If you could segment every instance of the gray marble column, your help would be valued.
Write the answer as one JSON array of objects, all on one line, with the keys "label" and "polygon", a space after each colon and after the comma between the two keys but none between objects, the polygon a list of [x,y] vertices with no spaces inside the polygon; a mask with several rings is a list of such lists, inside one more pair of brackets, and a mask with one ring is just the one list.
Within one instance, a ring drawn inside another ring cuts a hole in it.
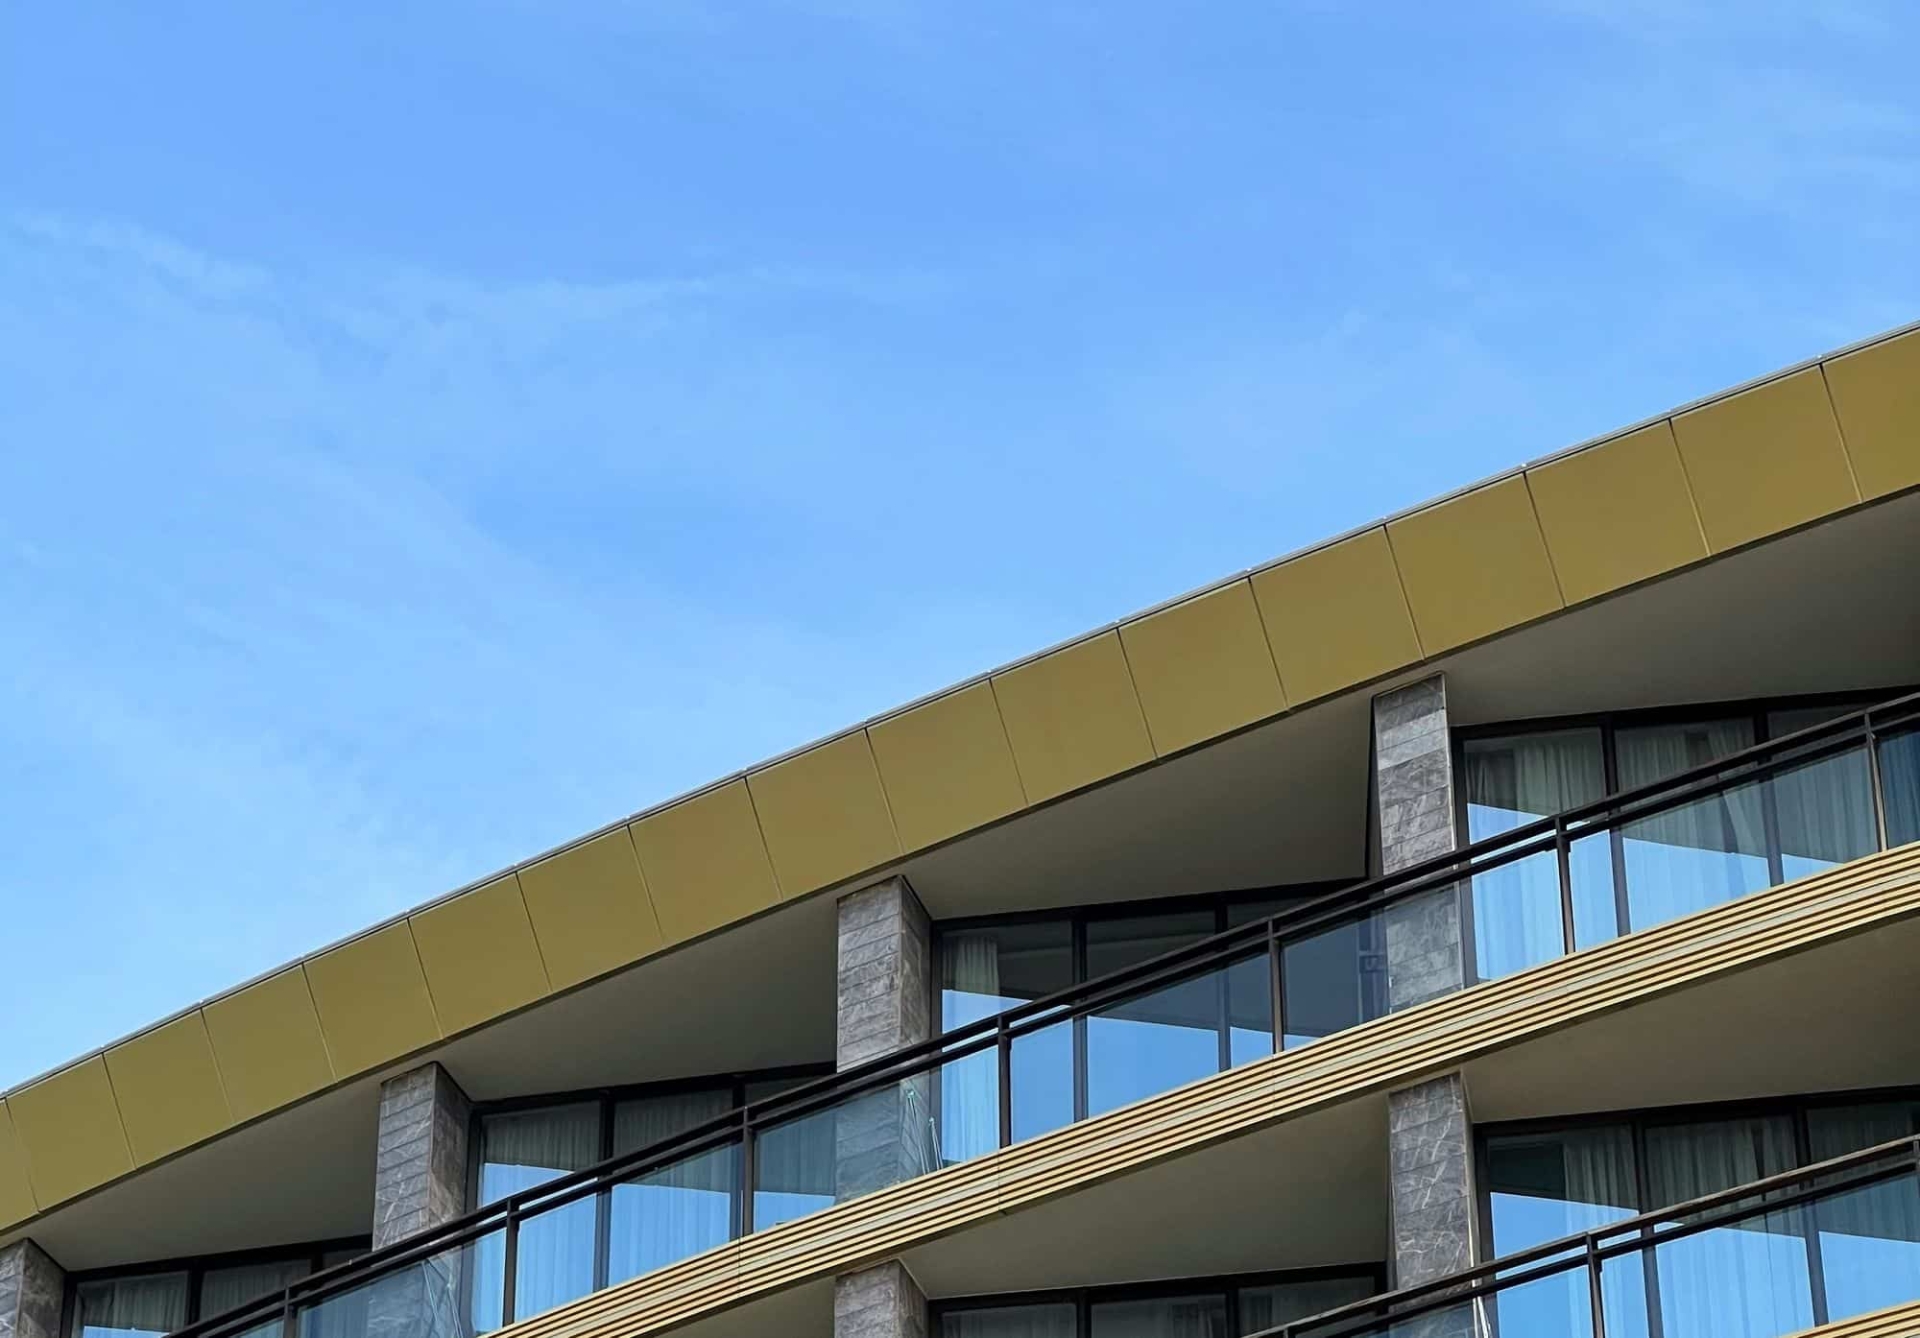
[{"label": "gray marble column", "polygon": [[[931,930],[929,916],[904,880],[894,879],[847,895],[838,903],[836,1065],[843,1070],[928,1039],[931,1034]],[[923,1075],[895,1082],[848,1102],[836,1110],[836,1198],[843,1200],[921,1175],[936,1167],[930,1077]]]},{"label": "gray marble column", "polygon": [[[1395,1285],[1415,1285],[1464,1269],[1474,1263],[1471,1129],[1463,1080],[1457,1072],[1389,1095],[1390,1198]],[[1445,680],[1438,675],[1373,699],[1374,767],[1380,872],[1390,874],[1457,849],[1454,779]],[[1389,1009],[1398,1011],[1462,990],[1468,981],[1460,887],[1449,886],[1392,905],[1383,913]],[[1443,1338],[1467,1322],[1464,1310],[1459,1316],[1436,1315],[1421,1333]]]},{"label": "gray marble column", "polygon": [[[468,1150],[471,1102],[439,1063],[430,1063],[381,1084],[374,1189],[373,1247],[377,1249],[457,1218],[467,1212]],[[460,1251],[452,1251],[385,1278],[373,1287],[368,1303],[368,1338],[456,1338],[478,1326],[468,1324],[461,1280]],[[482,1317],[481,1321],[498,1324],[498,1317]]]},{"label": "gray marble column", "polygon": [[929,1328],[927,1300],[915,1280],[897,1260],[836,1279],[834,1301],[834,1338],[926,1338]]},{"label": "gray marble column", "polygon": [[[1387,875],[1456,849],[1453,769],[1444,678],[1437,676],[1375,697],[1373,704],[1375,807],[1378,819],[1380,871]],[[1464,988],[1466,979],[1459,889],[1449,886],[1390,906],[1384,914],[1389,1007],[1397,1011]]]},{"label": "gray marble column", "polygon": [[58,1264],[30,1239],[24,1239],[0,1249],[0,1338],[59,1338],[66,1278]]},{"label": "gray marble column", "polygon": [[1391,1217],[1397,1285],[1408,1286],[1430,1281],[1472,1266],[1474,1257],[1471,1129],[1464,1080],[1456,1072],[1390,1094],[1389,1111]]}]

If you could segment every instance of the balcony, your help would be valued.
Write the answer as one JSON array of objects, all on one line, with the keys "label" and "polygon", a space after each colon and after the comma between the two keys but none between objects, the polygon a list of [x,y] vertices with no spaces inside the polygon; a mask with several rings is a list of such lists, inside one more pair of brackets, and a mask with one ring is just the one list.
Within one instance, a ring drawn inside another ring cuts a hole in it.
[{"label": "balcony", "polygon": [[[1905,1138],[1721,1191],[1522,1251],[1428,1285],[1390,1293],[1266,1330],[1258,1338],[1691,1338],[1778,1338],[1920,1301],[1920,1139]],[[1899,1331],[1920,1329],[1919,1311]]]},{"label": "balcony", "polygon": [[[1581,936],[1581,880],[1593,850],[1609,851],[1609,879],[1658,877],[1661,904],[1695,911],[1913,839],[1920,816],[1920,698],[1906,698],[1801,731],[1649,785],[1507,831],[1449,857],[1236,928],[1131,968],[1004,1011],[906,1051],[674,1132],[602,1165],[523,1189],[463,1219],[181,1332],[199,1338],[356,1338],[376,1332],[458,1335],[497,1328],[721,1245],[939,1170],[991,1158],[1010,1145],[1251,1061],[1306,1048],[1381,1017],[1396,933],[1432,899],[1495,887],[1532,900],[1559,928],[1559,956],[1606,940]],[[1847,834],[1850,845],[1796,843],[1790,862],[1784,837],[1756,856],[1739,821],[1713,818],[1745,807],[1763,814],[1817,810],[1819,832]],[[1610,858],[1626,848],[1640,851],[1632,862]]]}]

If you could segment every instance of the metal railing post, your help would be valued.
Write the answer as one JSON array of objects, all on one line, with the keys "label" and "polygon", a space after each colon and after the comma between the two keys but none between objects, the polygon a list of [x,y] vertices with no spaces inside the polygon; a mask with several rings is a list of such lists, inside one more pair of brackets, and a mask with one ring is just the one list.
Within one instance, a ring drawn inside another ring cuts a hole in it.
[{"label": "metal railing post", "polygon": [[1606,1338],[1602,1276],[1603,1260],[1599,1257],[1593,1236],[1589,1235],[1586,1242],[1586,1254],[1589,1277],[1589,1298],[1592,1338]]},{"label": "metal railing post", "polygon": [[1012,1144],[1013,1138],[1011,1078],[1012,1074],[1011,1052],[1012,1038],[1007,1024],[1003,1017],[997,1030],[996,1046],[999,1146],[1006,1147]]},{"label": "metal railing post", "polygon": [[502,1325],[511,1325],[516,1320],[517,1260],[519,1240],[519,1215],[516,1207],[508,1206],[504,1229],[503,1272],[501,1293]]},{"label": "metal railing post", "polygon": [[738,1163],[740,1178],[740,1236],[753,1233],[756,1169],[756,1152],[754,1132],[748,1107],[743,1107],[741,1113],[741,1153]]},{"label": "metal railing post", "polygon": [[1865,724],[1864,736],[1869,774],[1877,850],[1884,851],[1889,848],[1889,837],[1878,735],[1869,716]]},{"label": "metal railing post", "polygon": [[1570,841],[1564,818],[1556,814],[1554,821],[1554,835],[1563,928],[1563,952],[1571,956],[1576,950],[1573,891],[1570,864]]}]

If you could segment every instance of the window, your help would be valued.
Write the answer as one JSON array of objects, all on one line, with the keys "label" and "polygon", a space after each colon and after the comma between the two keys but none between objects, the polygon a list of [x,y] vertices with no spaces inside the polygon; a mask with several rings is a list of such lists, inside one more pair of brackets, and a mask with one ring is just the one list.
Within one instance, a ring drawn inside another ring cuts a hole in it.
[{"label": "window", "polygon": [[[1920,1100],[1888,1100],[1764,1103],[1717,1109],[1656,1112],[1610,1120],[1485,1131],[1481,1141],[1489,1256],[1493,1258],[1920,1131]],[[1920,1186],[1906,1176],[1676,1239],[1602,1268],[1602,1301],[1608,1334],[1660,1334],[1665,1338],[1744,1338],[1796,1331],[1920,1295]],[[1511,1332],[1587,1332],[1591,1304],[1586,1273],[1577,1272],[1530,1283],[1500,1296],[1496,1305],[1503,1330]]]},{"label": "window", "polygon": [[970,1299],[933,1304],[933,1333],[940,1338],[1236,1338],[1373,1296],[1384,1289],[1382,1268],[1364,1265],[1244,1278],[1162,1283]]},{"label": "window", "polygon": [[[699,1152],[584,1198],[523,1219],[515,1249],[513,1316],[504,1315],[505,1242],[497,1232],[475,1243],[469,1303],[474,1331],[487,1331],[698,1253],[738,1235],[742,1225],[737,1144]],[[828,1073],[822,1068],[658,1085],[482,1109],[476,1118],[473,1182],[475,1207],[480,1207],[622,1154],[638,1151],[713,1120],[743,1104]],[[761,1142],[762,1173],[793,1177],[790,1189],[821,1188],[832,1202],[832,1146],[786,1149],[776,1129]],[[764,1191],[755,1198],[761,1226],[780,1219]]]},{"label": "window", "polygon": [[[1274,1046],[1274,989],[1268,955],[1258,946],[1241,960],[1135,998],[1018,1036],[1011,1045],[1009,1115],[1015,1142],[1272,1053]],[[1101,978],[1332,891],[1342,884],[1313,884],[1258,898],[1203,898],[1149,907],[1125,904],[1044,915],[948,922],[936,927],[938,1004],[941,1029],[951,1031],[1088,980]],[[1344,926],[1287,949],[1285,995],[1292,1045],[1375,1015],[1361,997],[1362,955],[1372,948],[1364,926]],[[998,1056],[985,1050],[944,1064],[938,1078],[937,1156],[944,1165],[967,1160],[1001,1145]]]},{"label": "window", "polygon": [[363,1239],[200,1258],[162,1266],[147,1265],[109,1273],[77,1274],[70,1282],[68,1338],[133,1338],[166,1334],[202,1319],[208,1319],[275,1292],[316,1271],[345,1261],[367,1250],[368,1241]]},{"label": "window", "polygon": [[[1872,771],[1864,744],[1571,841],[1567,854],[1568,889],[1562,894],[1558,853],[1548,849],[1471,879],[1471,932],[1476,978],[1495,979],[1543,961],[1861,857],[1879,848]],[[1646,712],[1520,731],[1466,733],[1459,744],[1461,819],[1468,841],[1475,841],[1712,763],[1756,744],[1862,709],[1866,700],[1834,704],[1733,708],[1698,713]],[[1920,837],[1919,733],[1881,741],[1878,753],[1890,842]]]}]

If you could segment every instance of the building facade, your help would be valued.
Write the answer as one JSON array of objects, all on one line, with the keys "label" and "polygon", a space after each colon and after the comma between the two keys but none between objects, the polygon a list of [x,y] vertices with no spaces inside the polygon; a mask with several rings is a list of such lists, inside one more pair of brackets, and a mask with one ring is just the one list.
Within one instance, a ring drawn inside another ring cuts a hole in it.
[{"label": "building facade", "polygon": [[1902,330],[1691,405],[1150,610],[603,829],[230,991],[0,1097],[0,1338],[624,1338],[660,1332],[817,1338],[1234,1338],[1249,1334],[1701,1338],[1920,1334],[1920,779],[1920,330]]}]

